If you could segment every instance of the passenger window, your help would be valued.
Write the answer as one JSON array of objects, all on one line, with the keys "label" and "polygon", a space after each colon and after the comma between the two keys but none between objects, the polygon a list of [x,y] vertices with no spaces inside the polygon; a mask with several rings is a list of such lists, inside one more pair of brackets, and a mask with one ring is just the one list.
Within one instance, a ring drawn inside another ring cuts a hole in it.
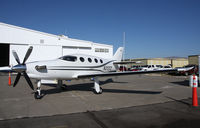
[{"label": "passenger window", "polygon": [[80,61],[83,62],[84,62],[84,58],[82,57],[80,57]]},{"label": "passenger window", "polygon": [[96,58],[94,59],[97,64],[98,62],[98,60]]},{"label": "passenger window", "polygon": [[91,64],[92,60],[91,57],[90,59],[89,57],[88,60]]},{"label": "passenger window", "polygon": [[62,56],[64,57],[60,57],[59,59],[67,61],[71,61],[74,62],[78,59],[77,58],[76,56]]},{"label": "passenger window", "polygon": [[100,62],[103,63],[102,59],[100,59]]}]

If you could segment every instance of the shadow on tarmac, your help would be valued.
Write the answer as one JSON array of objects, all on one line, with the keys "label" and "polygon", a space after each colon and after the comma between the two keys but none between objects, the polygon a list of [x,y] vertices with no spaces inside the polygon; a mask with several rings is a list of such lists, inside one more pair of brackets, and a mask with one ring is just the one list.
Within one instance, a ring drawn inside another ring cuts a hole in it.
[{"label": "shadow on tarmac", "polygon": [[[92,87],[87,85],[89,84],[83,84],[81,85],[76,85],[68,86],[66,90],[62,90],[55,88],[46,90],[42,90],[42,93],[46,94],[44,95],[48,94],[52,94],[65,92],[77,90],[80,91],[93,91]],[[103,89],[103,92],[106,93],[127,93],[142,94],[159,94],[163,92],[161,91],[151,91],[135,90],[128,90],[112,89]]]},{"label": "shadow on tarmac", "polygon": [[[67,87],[63,90],[57,88],[56,89],[57,85],[49,84],[44,84],[47,86],[56,87],[51,89],[46,90],[42,90],[42,93],[45,95],[59,93],[71,91],[94,91],[93,86],[95,85],[92,83],[85,83],[81,84],[77,84],[69,85],[64,85]],[[126,93],[143,94],[159,94],[163,92],[161,91],[151,91],[137,90],[133,90],[111,89],[103,89],[103,92],[106,93]],[[111,79],[107,79],[106,81],[100,81],[100,86],[103,86],[104,84],[113,83],[129,83],[127,82],[115,82]]]},{"label": "shadow on tarmac", "polygon": [[187,102],[189,101],[178,100],[171,97],[165,96],[167,98],[172,100],[186,105],[190,107],[191,107],[191,103]]},{"label": "shadow on tarmac", "polygon": [[189,80],[185,80],[183,81],[171,82],[170,83],[181,86],[189,86]]}]

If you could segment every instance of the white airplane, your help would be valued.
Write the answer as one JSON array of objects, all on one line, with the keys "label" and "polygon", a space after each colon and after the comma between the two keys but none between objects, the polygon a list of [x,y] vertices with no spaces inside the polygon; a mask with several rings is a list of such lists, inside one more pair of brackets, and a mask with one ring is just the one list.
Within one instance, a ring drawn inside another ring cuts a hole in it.
[{"label": "white airplane", "polygon": [[34,90],[34,88],[30,78],[36,79],[37,81],[37,90],[34,95],[36,99],[40,99],[42,97],[41,92],[41,80],[58,80],[58,86],[62,87],[62,80],[68,80],[84,78],[94,78],[94,90],[97,94],[101,94],[103,89],[99,86],[99,82],[98,78],[101,77],[105,76],[126,75],[141,74],[167,72],[178,71],[178,69],[154,70],[156,71],[139,71],[131,72],[133,71],[125,72],[117,72],[118,69],[118,65],[122,62],[120,62],[122,58],[123,48],[121,47],[117,50],[112,59],[104,59],[99,57],[87,55],[80,54],[66,55],[54,60],[44,61],[31,62],[25,63],[30,55],[32,51],[33,47],[31,46],[28,50],[26,54],[22,63],[21,63],[19,58],[17,54],[14,50],[12,52],[15,59],[18,64],[14,66],[10,67],[0,67],[0,71],[12,72],[16,72],[18,73],[15,80],[15,81],[13,85],[14,88],[17,84],[22,74],[24,76],[30,88]]}]

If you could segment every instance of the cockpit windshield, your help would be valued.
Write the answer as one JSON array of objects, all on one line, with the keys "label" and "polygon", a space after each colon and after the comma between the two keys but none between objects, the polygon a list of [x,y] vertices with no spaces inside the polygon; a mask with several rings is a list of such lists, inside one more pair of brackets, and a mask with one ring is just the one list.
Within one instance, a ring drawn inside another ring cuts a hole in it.
[{"label": "cockpit windshield", "polygon": [[75,56],[63,56],[59,58],[59,59],[67,61],[72,61],[73,62],[77,61],[77,57]]}]

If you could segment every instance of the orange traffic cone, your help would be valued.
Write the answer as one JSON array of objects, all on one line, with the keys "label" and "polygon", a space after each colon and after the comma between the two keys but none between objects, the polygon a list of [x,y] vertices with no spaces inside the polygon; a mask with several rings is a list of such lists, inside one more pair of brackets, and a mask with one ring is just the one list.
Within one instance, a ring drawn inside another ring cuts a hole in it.
[{"label": "orange traffic cone", "polygon": [[9,71],[9,76],[8,85],[11,86],[11,76]]},{"label": "orange traffic cone", "polygon": [[198,101],[197,92],[197,88],[195,87],[193,87],[193,93],[192,100],[193,98],[192,104],[194,107],[198,107]]},{"label": "orange traffic cone", "polygon": [[194,107],[198,107],[198,101],[197,90],[197,85],[198,87],[197,83],[198,85],[197,81],[198,83],[197,78],[197,76],[193,75],[193,89],[192,94],[193,92],[192,99],[192,104]]}]

